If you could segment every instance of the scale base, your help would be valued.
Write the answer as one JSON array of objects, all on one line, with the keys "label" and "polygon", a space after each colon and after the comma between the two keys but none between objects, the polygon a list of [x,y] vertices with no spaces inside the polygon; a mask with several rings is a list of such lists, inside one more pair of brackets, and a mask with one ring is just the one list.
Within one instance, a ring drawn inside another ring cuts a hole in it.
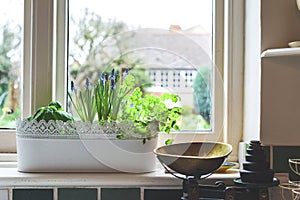
[{"label": "scale base", "polygon": [[[238,183],[238,185],[230,186],[226,186],[223,182],[219,181],[212,185],[204,185],[200,183],[195,179],[188,179],[183,181],[183,195],[180,200],[209,200],[207,199],[221,200],[269,200],[268,187],[276,186],[280,183],[276,178],[272,183],[264,184],[254,184]],[[237,179],[235,182],[239,182]]]}]

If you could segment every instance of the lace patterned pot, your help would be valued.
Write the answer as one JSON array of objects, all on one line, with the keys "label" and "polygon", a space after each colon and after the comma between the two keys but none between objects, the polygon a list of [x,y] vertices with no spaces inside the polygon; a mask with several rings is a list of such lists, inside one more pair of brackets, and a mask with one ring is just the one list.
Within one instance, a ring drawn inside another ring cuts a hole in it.
[{"label": "lace patterned pot", "polygon": [[[156,158],[153,152],[157,145],[157,137],[155,136],[144,144],[141,138],[137,138],[133,137],[124,139],[117,139],[115,134],[110,131],[103,133],[103,127],[96,124],[78,123],[73,124],[69,123],[49,121],[48,123],[44,121],[36,122],[37,121],[29,122],[26,120],[18,120],[17,125],[17,140],[18,162],[18,170],[24,172],[120,172],[141,173],[153,171],[155,167]],[[123,128],[127,126],[121,125]]]}]

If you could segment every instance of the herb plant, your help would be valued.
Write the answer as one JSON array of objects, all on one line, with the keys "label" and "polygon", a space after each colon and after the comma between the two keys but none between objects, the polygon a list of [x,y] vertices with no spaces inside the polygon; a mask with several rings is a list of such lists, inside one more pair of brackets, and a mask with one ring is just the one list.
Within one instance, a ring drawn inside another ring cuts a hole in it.
[{"label": "herb plant", "polygon": [[63,110],[62,105],[57,101],[52,101],[54,102],[50,102],[47,106],[39,108],[34,115],[27,118],[28,121],[36,120],[37,121],[45,120],[47,122],[51,120],[56,121],[60,120],[64,122],[70,121],[74,121],[73,116],[69,113]]},{"label": "herb plant", "polygon": [[[172,106],[170,109],[166,104],[168,100],[174,104],[180,101],[180,99],[178,95],[166,93],[160,96],[160,97],[148,94],[144,95],[140,88],[135,88],[132,94],[128,95],[123,107],[122,114],[120,118],[125,121],[134,121],[134,128],[138,130],[140,133],[144,133],[146,138],[152,136],[147,136],[147,132],[146,129],[150,124],[155,123],[158,125],[160,131],[168,133],[172,130],[179,130],[179,126],[176,123],[182,111],[182,108],[178,106]],[[169,140],[165,143],[170,143],[173,141]]]}]

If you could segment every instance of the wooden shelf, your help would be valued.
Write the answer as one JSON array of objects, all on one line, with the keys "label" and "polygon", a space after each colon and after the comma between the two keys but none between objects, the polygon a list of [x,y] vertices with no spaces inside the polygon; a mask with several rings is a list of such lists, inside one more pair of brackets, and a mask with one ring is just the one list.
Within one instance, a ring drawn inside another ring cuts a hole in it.
[{"label": "wooden shelf", "polygon": [[265,50],[261,55],[262,58],[271,57],[289,56],[300,56],[300,47],[296,47],[298,48],[283,48],[269,49]]}]

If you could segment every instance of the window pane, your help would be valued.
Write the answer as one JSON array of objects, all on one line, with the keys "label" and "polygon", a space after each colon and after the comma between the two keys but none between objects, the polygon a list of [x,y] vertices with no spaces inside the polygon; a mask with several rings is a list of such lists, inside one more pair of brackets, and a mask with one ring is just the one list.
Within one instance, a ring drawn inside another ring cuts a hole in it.
[{"label": "window pane", "polygon": [[165,92],[172,92],[180,95],[183,109],[183,116],[180,125],[181,130],[190,131],[206,131],[211,130],[212,112],[212,63],[212,23],[213,9],[211,0],[163,1],[155,0],[151,1],[131,0],[126,1],[118,0],[105,1],[101,0],[87,0],[83,1],[69,0],[69,7],[70,11],[69,22],[69,68],[68,81],[74,81],[77,86],[83,86],[87,77],[94,83],[99,77],[99,72],[103,71],[109,66],[113,65],[123,69],[128,68],[137,77],[136,84],[142,87],[145,92],[160,95]]},{"label": "window pane", "polygon": [[15,119],[20,117],[20,99],[21,89],[20,85],[21,77],[21,47],[22,37],[23,11],[24,4],[23,0],[2,0],[0,8],[0,128],[15,128]]}]

